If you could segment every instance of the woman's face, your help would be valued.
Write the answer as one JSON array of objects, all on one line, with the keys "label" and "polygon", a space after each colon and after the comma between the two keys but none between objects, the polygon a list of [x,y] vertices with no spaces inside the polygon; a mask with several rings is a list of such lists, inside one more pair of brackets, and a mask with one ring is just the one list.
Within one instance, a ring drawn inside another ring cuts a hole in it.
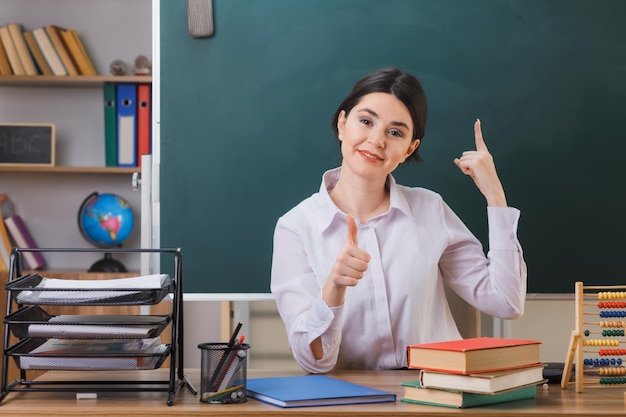
[{"label": "woman's face", "polygon": [[369,177],[387,176],[419,146],[420,139],[412,141],[414,127],[409,111],[401,101],[391,94],[378,92],[368,94],[362,97],[359,103],[353,107],[349,114],[342,110],[339,115],[338,124],[339,138],[341,145],[343,164],[348,166],[353,172]]}]

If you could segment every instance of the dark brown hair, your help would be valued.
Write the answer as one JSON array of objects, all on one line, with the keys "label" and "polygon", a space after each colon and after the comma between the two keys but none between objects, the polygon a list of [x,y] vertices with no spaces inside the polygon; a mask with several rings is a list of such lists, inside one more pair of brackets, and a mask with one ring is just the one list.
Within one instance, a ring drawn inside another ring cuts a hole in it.
[{"label": "dark brown hair", "polygon": [[[337,125],[340,112],[344,110],[347,116],[350,112],[360,101],[362,97],[370,93],[381,92],[391,94],[400,100],[407,108],[413,121],[414,129],[412,137],[412,141],[418,139],[423,140],[425,132],[427,113],[427,103],[424,91],[421,84],[414,76],[396,68],[385,68],[371,73],[362,78],[354,87],[351,92],[342,102],[333,116],[331,127],[338,138],[338,129]],[[416,161],[421,161],[417,148],[408,159]]]}]

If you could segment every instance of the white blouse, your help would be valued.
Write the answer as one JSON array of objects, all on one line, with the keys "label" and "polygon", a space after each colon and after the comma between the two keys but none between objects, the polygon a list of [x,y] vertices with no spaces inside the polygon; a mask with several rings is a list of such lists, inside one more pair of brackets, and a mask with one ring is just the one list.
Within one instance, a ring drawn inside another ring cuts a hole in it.
[{"label": "white blouse", "polygon": [[[519,214],[516,208],[488,207],[489,235],[489,251],[486,257],[481,244],[446,204],[439,195],[429,190],[398,185],[390,174],[388,181],[390,192],[390,210],[362,224],[358,221],[358,245],[372,256],[364,276],[356,286],[347,288],[344,305],[331,308],[322,300],[321,289],[347,236],[345,214],[339,210],[329,196],[339,177],[340,167],[324,173],[320,191],[303,201],[279,219],[275,229],[271,281],[271,290],[276,299],[278,310],[285,325],[293,356],[303,369],[312,373],[322,373],[335,369],[393,369],[407,366],[406,349],[408,345],[461,338],[451,314],[444,291],[443,281],[473,306],[488,314],[505,319],[519,318],[523,313],[526,290],[526,268],[521,247],[516,236]],[[310,343],[321,335],[324,357],[317,361],[311,352]]]}]

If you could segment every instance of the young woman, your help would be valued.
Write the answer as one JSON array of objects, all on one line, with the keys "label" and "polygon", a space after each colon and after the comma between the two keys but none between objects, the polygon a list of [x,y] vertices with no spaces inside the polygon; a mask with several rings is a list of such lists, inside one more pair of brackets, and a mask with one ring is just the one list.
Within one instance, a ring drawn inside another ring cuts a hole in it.
[{"label": "young woman", "polygon": [[342,165],[324,173],[319,192],[306,199],[279,219],[275,229],[271,284],[295,360],[309,373],[322,373],[335,369],[393,369],[407,366],[407,345],[460,338],[444,293],[444,282],[470,304],[488,314],[507,319],[519,318],[523,313],[526,288],[526,268],[521,247],[516,237],[519,211],[509,207],[491,155],[483,139],[479,120],[474,123],[475,150],[464,153],[453,161],[463,173],[470,176],[486,200],[489,226],[489,251],[486,257],[481,244],[437,193],[421,188],[411,188],[397,184],[391,174],[397,166],[410,158],[419,159],[417,150],[424,136],[427,107],[424,91],[416,77],[393,68],[375,71],[359,81],[334,114],[332,125],[341,146]]}]

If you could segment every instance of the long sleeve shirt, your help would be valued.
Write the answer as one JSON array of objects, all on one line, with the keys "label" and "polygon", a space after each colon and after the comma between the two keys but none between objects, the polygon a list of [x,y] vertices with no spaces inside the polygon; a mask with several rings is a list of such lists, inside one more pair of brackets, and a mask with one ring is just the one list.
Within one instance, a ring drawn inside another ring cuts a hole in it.
[{"label": "long sleeve shirt", "polygon": [[[280,218],[275,227],[271,280],[271,291],[275,296],[279,313],[285,325],[291,350],[296,360],[304,370],[313,373],[321,373],[336,369],[393,369],[407,366],[406,349],[408,345],[461,338],[454,321],[444,291],[444,282],[470,304],[488,314],[505,319],[519,318],[523,313],[526,290],[526,267],[521,246],[516,236],[520,210],[509,207],[488,207],[489,251],[486,256],[480,242],[436,193],[422,188],[401,186],[389,174],[390,209],[362,224],[357,220],[358,246],[369,252],[371,259],[364,276],[356,286],[347,288],[344,304],[331,308],[323,301],[321,289],[347,236],[346,215],[337,208],[329,194],[338,180],[340,168],[325,172],[319,192],[303,201]],[[324,355],[319,361],[313,355],[309,343],[321,336]]]}]

